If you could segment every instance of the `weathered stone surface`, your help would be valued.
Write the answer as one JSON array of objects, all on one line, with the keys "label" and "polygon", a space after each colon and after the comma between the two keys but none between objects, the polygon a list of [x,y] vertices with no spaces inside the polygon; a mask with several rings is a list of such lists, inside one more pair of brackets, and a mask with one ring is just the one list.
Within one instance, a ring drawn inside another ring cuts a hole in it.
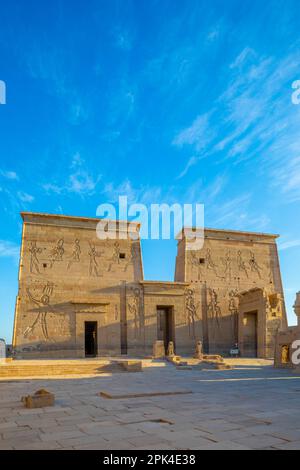
[{"label": "weathered stone surface", "polygon": [[54,406],[55,400],[55,396],[51,393],[46,390],[42,389],[41,389],[34,393],[35,394],[22,397],[22,400],[21,400],[24,404],[26,408],[40,408],[45,407]]},{"label": "weathered stone surface", "polygon": [[129,360],[127,361],[122,361],[121,363],[124,369],[128,372],[141,372],[142,370],[142,361],[133,360]]},{"label": "weathered stone surface", "polygon": [[232,368],[232,366],[228,364],[224,363],[217,363],[214,365],[215,369],[220,370],[231,370]]},{"label": "weathered stone surface", "polygon": [[[252,448],[300,449],[300,402],[299,379],[288,369],[278,369],[275,374],[270,360],[238,358],[229,361],[238,367],[231,371],[205,370],[200,372],[196,369],[178,371],[172,366],[157,366],[157,362],[148,361],[147,374],[108,374],[103,380],[98,378],[49,378],[13,381],[0,380],[0,449],[105,449],[109,451],[121,447],[126,450],[143,448],[156,450],[171,449],[233,449]],[[56,406],[42,409],[24,409],[19,397],[38,388],[47,388],[57,396]],[[108,400],[97,396],[103,383],[106,391],[123,395],[164,391],[189,390],[195,393],[163,396],[149,396]]]},{"label": "weathered stone surface", "polygon": [[166,360],[169,362],[173,363],[171,364],[180,365],[181,363],[181,357],[176,355],[172,356],[167,356]]},{"label": "weathered stone surface", "polygon": [[167,354],[168,358],[169,356],[170,358],[175,356],[174,346],[174,342],[172,341],[171,340],[168,344]]},{"label": "weathered stone surface", "polygon": [[138,393],[140,392],[132,393],[126,393],[122,394],[111,391],[112,392],[105,391],[101,391],[99,395],[102,397],[112,399],[134,398],[149,397],[163,396],[184,395],[192,393],[192,391],[191,390],[187,390],[183,389],[185,390],[176,390],[164,391],[166,390],[158,391],[144,392]]},{"label": "weathered stone surface", "polygon": [[153,345],[153,358],[161,358],[165,357],[165,349],[164,342],[161,340],[156,340]]},{"label": "weathered stone surface", "polygon": [[[295,326],[284,329],[278,330],[276,336],[276,343],[274,355],[274,366],[282,368],[292,368],[295,372],[300,373],[300,364],[296,364],[293,360],[293,353],[295,353],[299,347],[298,343],[294,343],[300,340],[300,292],[296,294],[296,298],[294,308],[295,313],[298,318],[298,326]],[[296,360],[298,362],[300,357],[300,353],[298,352]]]},{"label": "weathered stone surface", "polygon": [[198,341],[196,344],[194,358],[201,360],[199,361],[203,360],[203,348],[202,341]]},{"label": "weathered stone surface", "polygon": [[[137,236],[139,224],[116,222],[117,238],[104,240],[97,237],[96,230],[99,220],[90,218],[28,213],[22,213],[23,226],[18,295],[16,307],[13,345],[15,358],[72,358],[88,356],[117,356],[124,353],[132,357],[151,355],[156,340],[161,342],[153,352],[154,357],[164,357],[169,342],[173,343],[176,354],[193,356],[196,341],[202,341],[204,354],[229,354],[230,349],[237,343],[243,356],[273,357],[274,339],[279,327],[287,327],[275,235],[222,230],[206,229],[203,248],[199,250],[190,249],[189,242],[184,235],[178,242],[175,282],[144,281],[140,242]],[[129,227],[135,234],[135,239],[126,238],[126,231]]]}]

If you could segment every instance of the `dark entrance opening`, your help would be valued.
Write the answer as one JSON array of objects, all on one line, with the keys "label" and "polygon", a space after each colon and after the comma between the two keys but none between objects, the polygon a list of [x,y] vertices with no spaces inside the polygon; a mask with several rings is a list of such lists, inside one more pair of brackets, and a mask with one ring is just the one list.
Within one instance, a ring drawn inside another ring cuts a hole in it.
[{"label": "dark entrance opening", "polygon": [[243,355],[246,357],[257,357],[257,311],[250,312],[244,313],[243,324],[243,348],[244,350]]},{"label": "dark entrance opening", "polygon": [[89,321],[85,322],[85,356],[88,357],[96,357],[97,355],[97,322],[94,322]]},{"label": "dark entrance opening", "polygon": [[174,316],[173,307],[157,306],[157,339],[164,341],[165,350],[167,351],[168,345],[170,341],[173,341],[175,346],[174,323]]}]

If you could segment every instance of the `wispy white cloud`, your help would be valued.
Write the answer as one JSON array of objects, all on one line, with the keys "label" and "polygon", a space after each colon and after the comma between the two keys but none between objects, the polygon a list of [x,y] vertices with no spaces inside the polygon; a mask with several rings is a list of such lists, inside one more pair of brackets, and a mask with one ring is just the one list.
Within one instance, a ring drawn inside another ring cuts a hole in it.
[{"label": "wispy white cloud", "polygon": [[46,183],[42,185],[42,187],[45,191],[45,192],[49,194],[51,193],[60,194],[67,188],[64,186],[60,186],[56,184],[50,183]]},{"label": "wispy white cloud", "polygon": [[193,122],[190,126],[180,131],[175,137],[173,141],[173,144],[179,147],[186,145],[190,145],[194,147],[197,151],[203,150],[211,141],[215,135],[214,129],[210,125],[209,114],[199,115]]},{"label": "wispy white cloud", "polygon": [[99,175],[95,178],[85,170],[79,170],[69,176],[69,183],[67,187],[67,191],[79,194],[91,194],[95,189],[101,177]]},{"label": "wispy white cloud", "polygon": [[299,159],[300,151],[299,141],[300,115],[291,103],[291,83],[299,73],[298,66],[300,59],[300,52],[292,52],[283,59],[277,60],[273,57],[261,56],[251,48],[245,47],[236,57],[229,66],[229,75],[225,82],[224,90],[216,101],[212,103],[210,109],[195,118],[192,123],[178,132],[172,142],[179,148],[185,146],[191,146],[194,156],[189,158],[178,178],[184,176],[191,166],[198,163],[197,158],[211,157],[216,164],[221,163],[230,158],[235,165],[247,160],[258,162],[257,171],[263,173],[267,185],[271,188],[277,186],[287,201],[296,201],[300,199],[300,163]]},{"label": "wispy white cloud", "polygon": [[300,246],[300,239],[295,239],[297,240],[291,240],[283,242],[280,242],[279,240],[278,247],[280,251],[284,251],[291,248],[295,248]]},{"label": "wispy white cloud", "polygon": [[25,56],[22,51],[22,65],[29,76],[34,79],[43,82],[44,89],[49,95],[54,96],[63,104],[62,109],[65,115],[64,119],[73,125],[77,125],[86,121],[90,115],[92,104],[88,93],[84,93],[77,88],[74,84],[74,80],[66,64],[66,51],[58,47],[43,44],[43,40],[38,43],[34,44],[30,51],[27,51]]},{"label": "wispy white cloud", "polygon": [[17,194],[18,198],[23,202],[28,203],[30,203],[34,201],[34,196],[31,195],[27,193],[22,191],[18,191]]},{"label": "wispy white cloud", "polygon": [[67,193],[73,193],[77,194],[81,196],[90,195],[94,193],[99,182],[101,178],[101,174],[93,175],[87,168],[86,163],[79,153],[76,153],[72,158],[70,166],[70,171],[66,178],[64,183],[60,184],[56,181],[44,183],[42,186],[45,191],[49,194],[50,193],[60,194]]},{"label": "wispy white cloud", "polygon": [[250,56],[254,57],[255,55],[255,54],[254,50],[248,47],[245,47],[238,55],[235,59],[234,62],[231,63],[230,66],[231,69],[240,68]]},{"label": "wispy white cloud", "polygon": [[188,173],[189,169],[193,166],[199,161],[199,157],[193,156],[192,155],[188,161],[185,167],[180,174],[176,177],[177,180],[182,178]]},{"label": "wispy white cloud", "polygon": [[0,257],[7,257],[12,258],[16,261],[17,261],[19,257],[20,247],[16,244],[13,242],[5,240],[0,240]]},{"label": "wispy white cloud", "polygon": [[[137,203],[144,204],[147,206],[153,203],[159,203],[162,199],[162,191],[160,187],[152,187],[144,185],[136,186],[133,185],[132,182],[127,179],[119,184],[110,183],[106,184],[102,192],[102,193],[109,202],[114,203],[118,202],[119,196],[127,196],[128,204]],[[165,197],[169,197],[166,194]]]},{"label": "wispy white cloud", "polygon": [[19,177],[15,171],[10,171],[0,170],[0,175],[5,178],[9,180],[15,180],[15,181],[19,180]]}]

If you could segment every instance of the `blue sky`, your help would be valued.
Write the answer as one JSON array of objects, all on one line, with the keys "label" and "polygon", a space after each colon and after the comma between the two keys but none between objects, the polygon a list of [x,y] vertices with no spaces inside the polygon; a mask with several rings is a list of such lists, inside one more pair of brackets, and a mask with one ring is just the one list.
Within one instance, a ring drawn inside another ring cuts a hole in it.
[{"label": "blue sky", "polygon": [[[1,222],[0,245],[0,335],[10,342],[17,285],[17,262],[21,231],[20,210],[95,216],[97,206],[104,202],[115,202],[117,195],[127,194],[130,202],[155,203],[205,203],[205,226],[280,233],[280,258],[290,325],[296,321],[292,306],[300,282],[299,270],[300,262],[300,107],[291,103],[292,82],[300,78],[300,36],[299,1],[223,0],[125,0],[55,1],[14,1],[1,3],[0,56],[0,79],[6,82],[8,103],[0,106],[0,206]],[[143,241],[144,270],[146,279],[173,279],[176,249],[176,241]]]}]

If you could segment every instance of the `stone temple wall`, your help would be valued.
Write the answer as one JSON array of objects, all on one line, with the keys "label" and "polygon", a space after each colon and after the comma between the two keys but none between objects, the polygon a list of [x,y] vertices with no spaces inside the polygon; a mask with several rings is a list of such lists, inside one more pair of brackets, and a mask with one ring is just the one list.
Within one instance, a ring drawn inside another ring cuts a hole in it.
[{"label": "stone temple wall", "polygon": [[[204,348],[207,352],[228,354],[229,349],[242,340],[242,329],[238,327],[241,320],[239,314],[240,294],[253,289],[260,289],[265,291],[264,321],[258,323],[258,328],[263,328],[264,332],[258,330],[258,336],[265,338],[264,343],[260,350],[262,355],[272,356],[272,348],[267,348],[268,328],[274,337],[274,330],[287,325],[276,240],[277,236],[273,235],[232,231],[205,229],[204,245],[201,250],[189,250],[187,240],[183,237],[179,242],[176,271],[176,280],[190,283],[193,290],[197,307],[197,318],[202,329]],[[273,300],[272,294],[278,294],[279,303],[278,308],[270,305]]]},{"label": "stone temple wall", "polygon": [[[274,337],[278,329],[287,327],[275,236],[269,235],[205,229],[204,247],[197,251],[188,250],[185,238],[179,241],[176,261],[175,282],[144,281],[140,241],[138,237],[139,224],[130,224],[130,230],[135,232],[135,238],[125,238],[126,223],[116,222],[118,239],[99,239],[96,235],[97,219],[28,213],[22,213],[23,227],[19,274],[19,286],[16,304],[13,343],[14,355],[18,358],[45,357],[49,358],[84,357],[87,353],[87,323],[93,328],[88,334],[93,336],[96,356],[127,354],[134,355],[151,355],[153,343],[162,335],[174,342],[177,354],[192,354],[197,341],[202,340],[205,352],[227,354],[237,341],[246,354],[257,354],[261,357],[268,357],[272,352],[274,345]],[[257,321],[257,344],[254,351],[252,334],[253,320]]]},{"label": "stone temple wall", "polygon": [[124,312],[124,282],[129,285],[128,292],[143,278],[140,245],[139,241],[123,240],[99,240],[96,235],[97,220],[72,217],[65,217],[26,213],[22,215],[24,220],[19,275],[19,288],[16,306],[13,345],[17,355],[23,357],[80,357],[84,355],[84,321],[98,321],[98,354],[120,354],[122,345],[121,336],[125,337],[124,329],[128,326],[123,320]]}]

